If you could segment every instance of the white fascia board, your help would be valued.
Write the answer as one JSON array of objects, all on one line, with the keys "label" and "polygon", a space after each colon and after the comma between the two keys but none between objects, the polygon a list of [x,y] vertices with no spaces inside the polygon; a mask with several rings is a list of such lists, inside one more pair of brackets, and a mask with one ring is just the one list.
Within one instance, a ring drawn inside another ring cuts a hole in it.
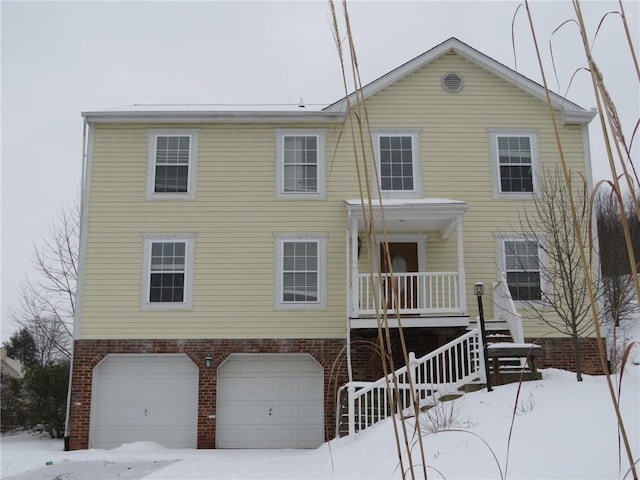
[{"label": "white fascia board", "polygon": [[[455,38],[451,38],[368,84],[362,88],[362,95],[366,98],[376,93],[402,78],[437,59],[448,52],[453,51],[469,61],[539,99],[546,102],[546,96],[544,87],[530,79]],[[589,123],[595,115],[594,110],[587,110],[559,95],[549,90],[552,105],[564,113],[564,123]],[[352,94],[326,107],[324,111],[331,111],[340,112],[345,111],[348,103],[357,103],[356,93]]]},{"label": "white fascia board", "polygon": [[[387,200],[389,199],[382,200],[382,208],[384,208],[389,216],[406,216],[415,215],[436,218],[445,218],[461,216],[469,209],[469,204],[464,201],[438,198],[426,198],[424,199],[409,199],[405,200],[399,199]],[[345,200],[347,211],[357,218],[362,218],[362,204],[360,200]],[[379,210],[381,206],[380,199],[372,199],[373,211]],[[365,203],[365,211],[368,211],[368,205]]]},{"label": "white fascia board", "polygon": [[344,113],[338,112],[310,112],[254,111],[239,112],[235,111],[204,111],[200,112],[188,111],[128,111],[107,111],[85,112],[80,113],[88,123],[176,123],[263,123],[267,122],[282,123],[298,122],[316,123],[339,122],[344,121]]},{"label": "white fascia board", "polygon": [[593,108],[590,110],[564,110],[564,124],[588,124],[597,114],[597,109]]}]

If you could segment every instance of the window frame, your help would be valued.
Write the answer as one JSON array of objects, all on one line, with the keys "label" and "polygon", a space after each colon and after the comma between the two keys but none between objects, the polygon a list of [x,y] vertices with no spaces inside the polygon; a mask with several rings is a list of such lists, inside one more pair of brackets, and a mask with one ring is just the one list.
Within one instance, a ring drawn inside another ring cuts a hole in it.
[{"label": "window frame", "polygon": [[541,233],[532,234],[510,233],[496,233],[497,247],[497,263],[499,270],[504,276],[508,288],[506,261],[506,242],[535,242],[537,247],[539,283],[540,295],[540,299],[520,300],[512,299],[517,306],[536,305],[545,305],[546,279],[543,273],[547,263],[547,259],[542,246],[545,240],[545,234]]},{"label": "window frame", "polygon": [[[276,198],[283,200],[321,200],[326,198],[326,193],[325,172],[326,168],[325,151],[325,139],[326,135],[324,129],[283,129],[281,130],[276,130]],[[317,154],[317,192],[285,192],[285,180],[284,143],[286,137],[316,137]]]},{"label": "window frame", "polygon": [[[275,277],[274,308],[277,310],[325,310],[327,306],[326,271],[326,254],[327,234],[284,234],[275,234]],[[284,244],[289,242],[314,242],[317,246],[317,272],[318,300],[314,302],[288,302],[283,300],[284,286]]]},{"label": "window frame", "polygon": [[[420,129],[403,128],[399,129],[372,129],[374,151],[375,149],[376,167],[374,174],[374,180],[379,187],[380,195],[384,198],[418,198],[422,197],[423,191],[423,183],[422,170]],[[382,190],[381,167],[381,156],[380,141],[382,137],[411,137],[412,147],[413,190]]]},{"label": "window frame", "polygon": [[[199,133],[197,129],[148,129],[148,155],[147,178],[147,200],[191,200],[195,198],[196,190],[196,175],[197,163],[198,141]],[[188,171],[187,192],[155,192],[156,162],[157,143],[159,137],[183,137],[185,136],[190,137]]]},{"label": "window frame", "polygon": [[[192,310],[193,288],[194,249],[196,234],[143,234],[143,263],[141,299],[141,310]],[[184,287],[183,302],[150,302],[151,267],[152,245],[156,243],[185,243]]]},{"label": "window frame", "polygon": [[[538,198],[540,194],[539,178],[540,172],[540,163],[538,149],[538,131],[533,129],[488,129],[490,138],[489,145],[490,155],[492,167],[492,175],[493,197],[496,199],[531,199]],[[503,192],[501,186],[500,163],[499,156],[498,139],[504,137],[528,137],[530,142],[531,154],[532,192]]]}]

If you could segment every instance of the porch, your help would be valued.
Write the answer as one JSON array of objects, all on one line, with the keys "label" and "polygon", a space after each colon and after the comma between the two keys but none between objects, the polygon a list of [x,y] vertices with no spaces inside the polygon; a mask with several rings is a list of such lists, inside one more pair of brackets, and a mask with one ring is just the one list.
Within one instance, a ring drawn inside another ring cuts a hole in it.
[{"label": "porch", "polygon": [[403,327],[456,327],[469,325],[467,310],[464,257],[463,216],[469,206],[464,201],[430,198],[426,199],[378,199],[363,207],[360,200],[347,200],[347,263],[349,279],[348,299],[350,328],[373,328],[377,326],[376,313],[386,312],[390,327],[397,326],[399,313]]}]

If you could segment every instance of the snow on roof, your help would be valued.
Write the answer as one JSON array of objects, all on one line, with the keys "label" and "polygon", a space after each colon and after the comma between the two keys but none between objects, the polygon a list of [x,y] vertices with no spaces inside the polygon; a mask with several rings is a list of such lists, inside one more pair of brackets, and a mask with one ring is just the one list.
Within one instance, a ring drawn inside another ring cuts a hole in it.
[{"label": "snow on roof", "polygon": [[21,363],[17,360],[7,356],[6,348],[2,347],[1,351],[0,370],[2,373],[8,375],[12,377],[21,377],[23,372],[23,367]]},{"label": "snow on roof", "polygon": [[[460,200],[456,200],[444,198],[421,198],[417,199],[382,199],[382,206],[406,206],[417,205],[421,206],[428,205],[465,205],[467,202]],[[359,199],[349,199],[344,201],[348,205],[361,205],[362,201]],[[380,206],[380,199],[372,199],[374,206]]]},{"label": "snow on roof", "polygon": [[278,104],[272,103],[270,104],[136,104],[127,106],[103,109],[99,112],[201,112],[270,112],[275,111],[279,112],[304,111],[321,111],[325,104]]},{"label": "snow on roof", "polygon": [[297,120],[308,121],[331,121],[345,117],[343,112],[333,112],[323,111],[323,105],[313,104],[309,105],[285,104],[135,104],[135,105],[92,111],[86,111],[81,114],[87,121],[116,122],[134,122],[138,121],[157,122],[234,122],[293,121]]}]

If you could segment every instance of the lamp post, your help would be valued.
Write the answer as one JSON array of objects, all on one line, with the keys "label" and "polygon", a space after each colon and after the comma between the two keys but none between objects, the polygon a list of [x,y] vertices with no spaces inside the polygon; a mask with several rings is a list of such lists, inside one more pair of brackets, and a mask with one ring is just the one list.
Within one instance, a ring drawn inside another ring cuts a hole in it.
[{"label": "lamp post", "polygon": [[491,380],[489,370],[488,350],[486,336],[485,319],[484,321],[483,304],[482,297],[484,293],[484,286],[482,282],[478,282],[474,284],[474,292],[477,298],[478,303],[479,319],[483,351],[484,365],[487,387],[487,391],[491,393],[492,389]]}]

